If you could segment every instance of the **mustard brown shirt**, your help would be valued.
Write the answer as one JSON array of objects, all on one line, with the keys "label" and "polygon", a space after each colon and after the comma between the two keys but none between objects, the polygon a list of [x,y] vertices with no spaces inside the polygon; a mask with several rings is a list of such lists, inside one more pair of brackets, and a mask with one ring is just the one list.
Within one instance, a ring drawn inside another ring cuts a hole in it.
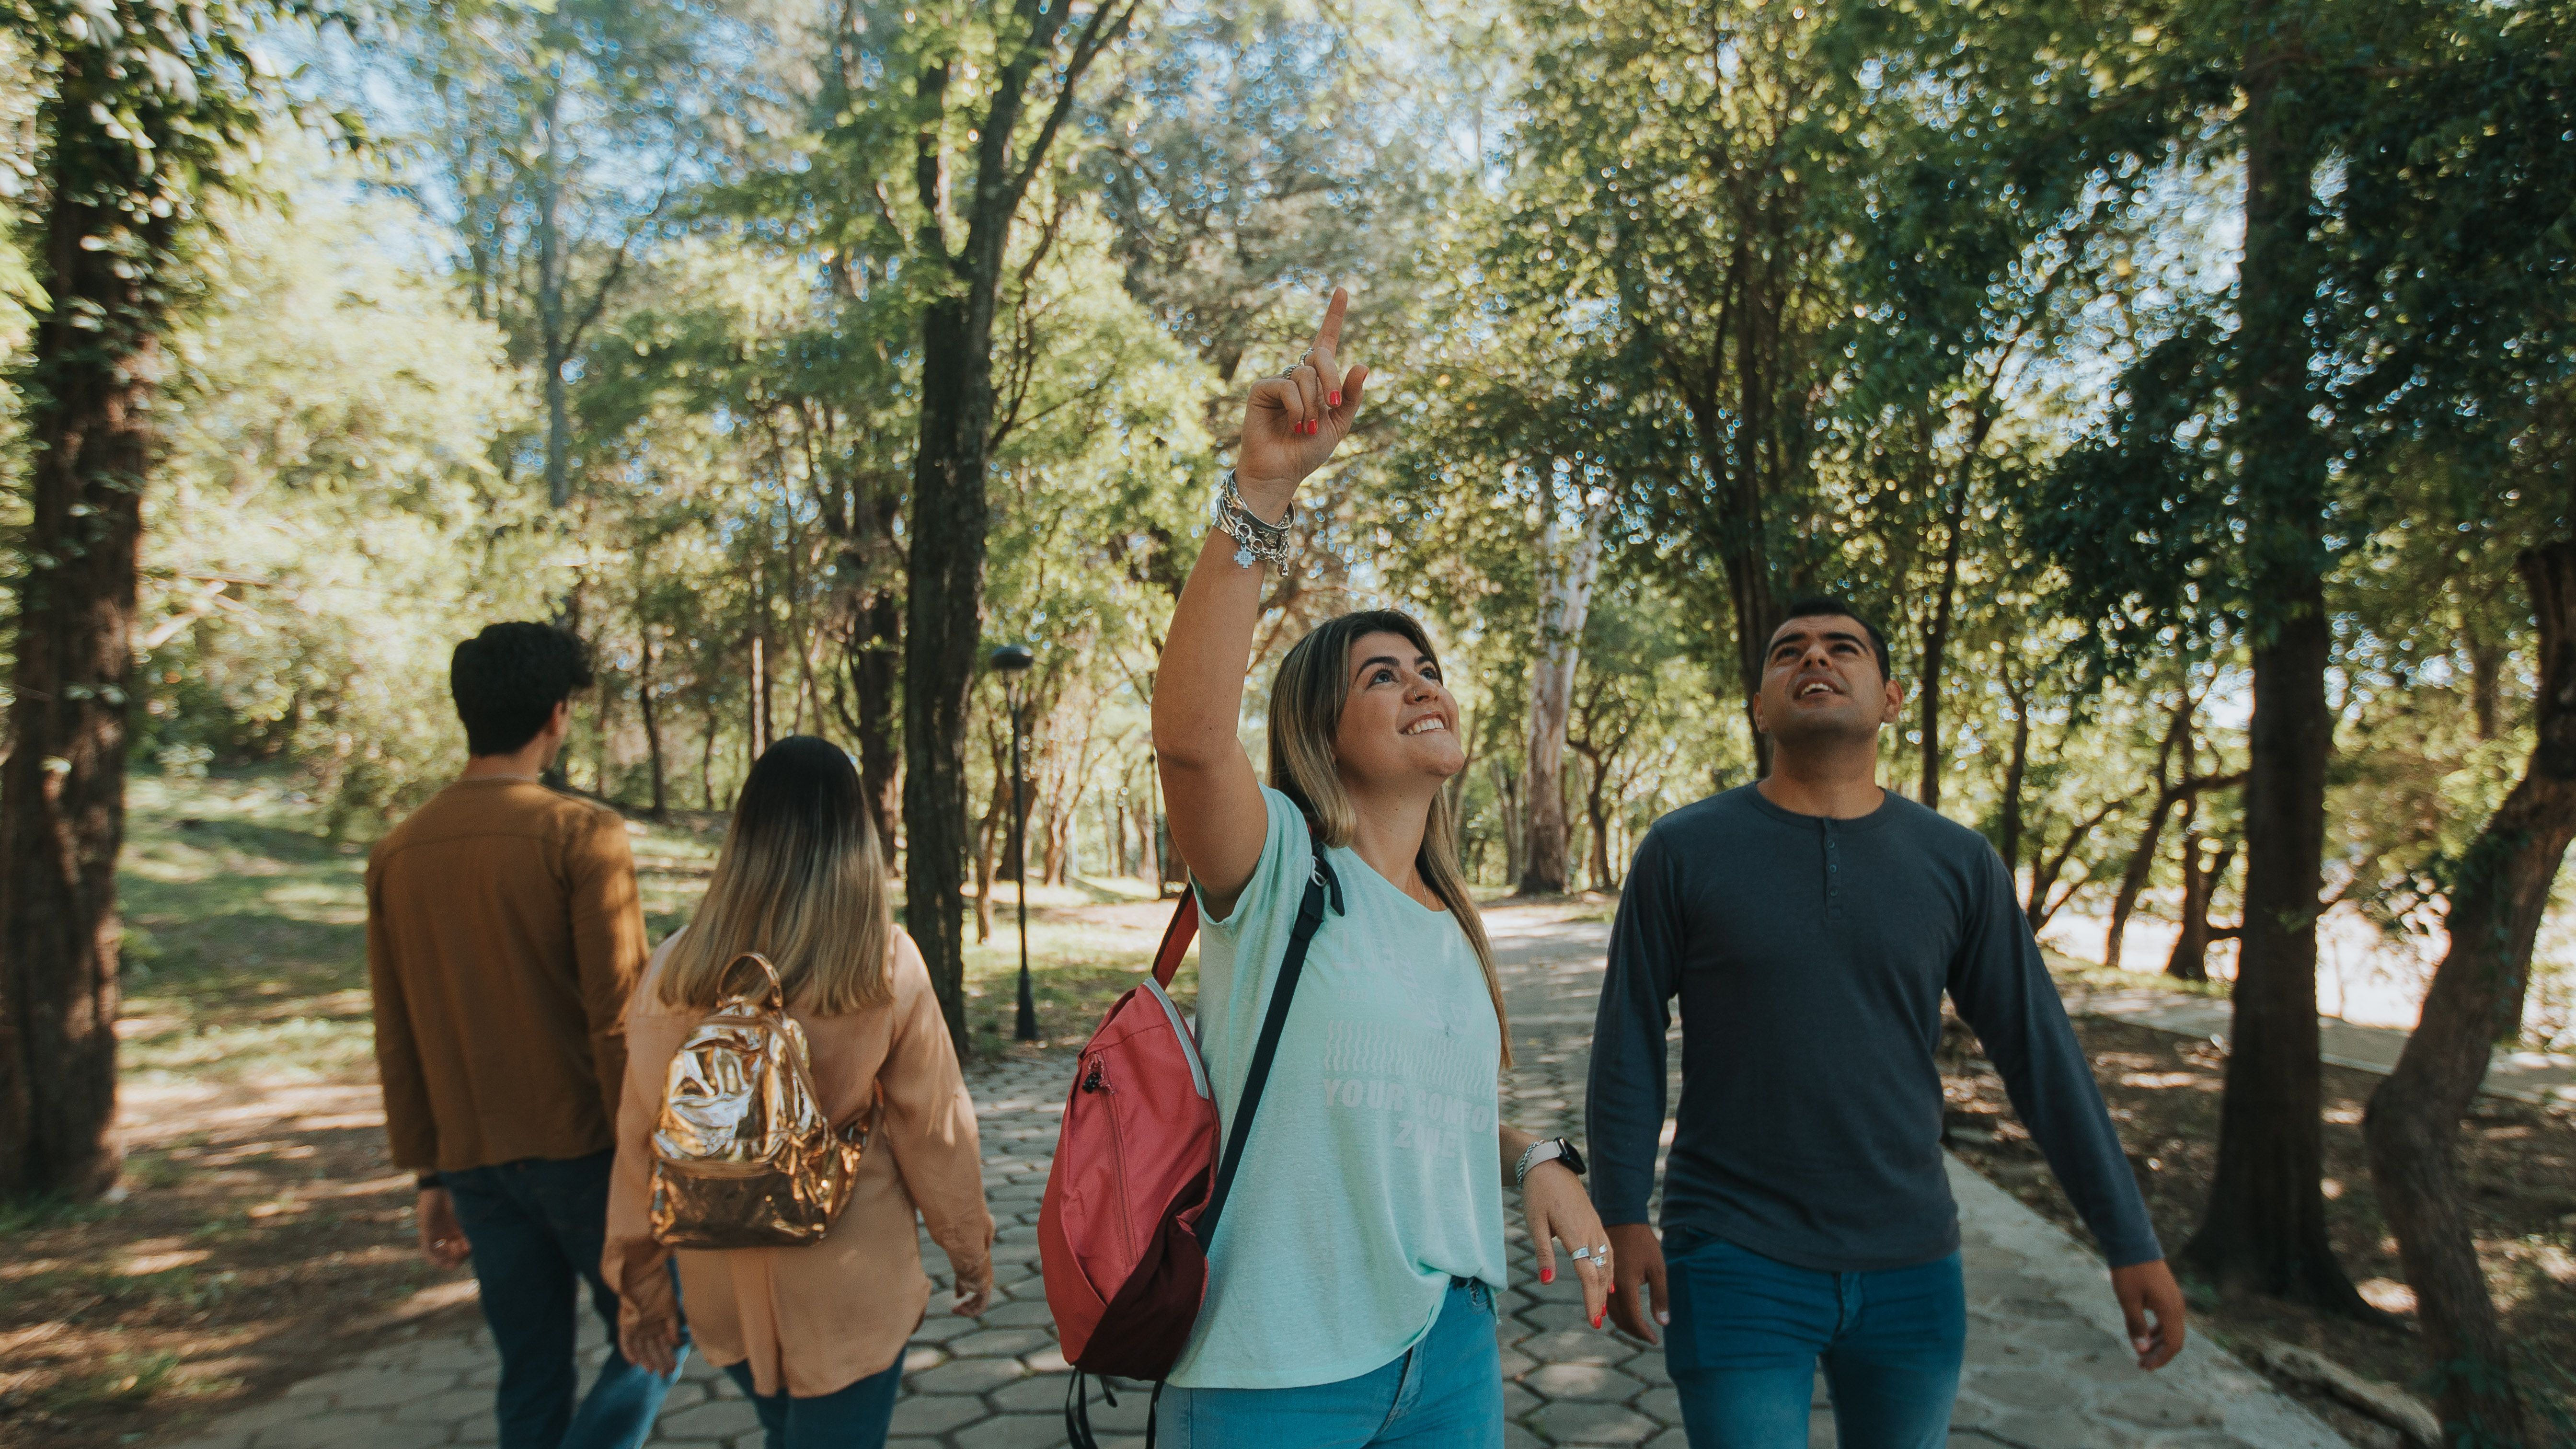
[{"label": "mustard brown shirt", "polygon": [[616,812],[521,778],[481,778],[452,783],[375,845],[366,874],[369,966],[378,1061],[393,1157],[402,1168],[451,1171],[524,1159],[571,1159],[610,1149],[625,1066],[622,1012],[649,953],[626,830]]}]

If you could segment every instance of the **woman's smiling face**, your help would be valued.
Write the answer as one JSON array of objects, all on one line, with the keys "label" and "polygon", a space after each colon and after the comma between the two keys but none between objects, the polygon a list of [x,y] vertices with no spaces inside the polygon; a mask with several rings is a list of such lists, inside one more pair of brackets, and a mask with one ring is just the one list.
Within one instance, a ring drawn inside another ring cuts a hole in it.
[{"label": "woman's smiling face", "polygon": [[1446,779],[1464,769],[1465,755],[1458,734],[1458,708],[1432,655],[1398,632],[1380,631],[1362,635],[1350,647],[1347,659],[1348,693],[1339,718],[1335,741],[1336,768],[1347,782],[1392,782],[1407,777]]}]

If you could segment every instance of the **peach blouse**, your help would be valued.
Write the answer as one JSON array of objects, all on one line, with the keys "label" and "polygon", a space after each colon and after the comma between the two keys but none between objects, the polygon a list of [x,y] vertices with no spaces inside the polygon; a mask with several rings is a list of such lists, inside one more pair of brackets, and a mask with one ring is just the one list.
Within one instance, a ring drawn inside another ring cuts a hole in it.
[{"label": "peach blouse", "polygon": [[[930,1295],[915,1229],[916,1213],[962,1283],[988,1282],[994,1225],[983,1195],[977,1120],[925,966],[909,935],[896,932],[891,1003],[849,1015],[819,1016],[790,1007],[811,1045],[813,1074],[827,1114],[839,1125],[865,1109],[872,1088],[883,1086],[883,1112],[858,1171],[850,1203],[823,1241],[799,1247],[677,1251],[685,1314],[695,1348],[720,1367],[748,1361],[758,1392],[811,1398],[829,1394],[893,1365],[924,1316]],[[616,1161],[602,1270],[630,1324],[671,1312],[664,1263],[674,1252],[653,1240],[648,1223],[654,1131],[670,1062],[704,1010],[661,1003],[657,983],[672,941],[656,950],[630,1000],[626,1017],[627,1073],[618,1115]]]}]

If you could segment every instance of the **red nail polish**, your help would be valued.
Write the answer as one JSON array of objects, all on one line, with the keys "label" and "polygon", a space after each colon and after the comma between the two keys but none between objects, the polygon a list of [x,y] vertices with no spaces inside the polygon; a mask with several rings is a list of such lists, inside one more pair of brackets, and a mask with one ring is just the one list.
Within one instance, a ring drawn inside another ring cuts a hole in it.
[{"label": "red nail polish", "polygon": [[1591,1320],[1591,1326],[1596,1330],[1602,1327],[1604,1315],[1603,1313],[1596,1313]]},{"label": "red nail polish", "polygon": [[1328,405],[1335,407],[1341,406],[1342,394],[1338,389],[1328,393]]},{"label": "red nail polish", "polygon": [[1542,1284],[1550,1284],[1555,1276],[1553,1270],[1549,1268],[1542,1268],[1539,1275]]}]

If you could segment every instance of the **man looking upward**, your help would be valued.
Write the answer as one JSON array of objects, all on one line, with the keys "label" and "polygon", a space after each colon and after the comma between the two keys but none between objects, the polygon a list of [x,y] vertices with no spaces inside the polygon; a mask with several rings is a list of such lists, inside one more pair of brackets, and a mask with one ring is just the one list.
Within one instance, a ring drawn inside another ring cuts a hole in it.
[{"label": "man looking upward", "polygon": [[[1843,1449],[1935,1449],[1945,1443],[1967,1334],[1959,1234],[1942,1155],[1943,1097],[1935,1056],[1945,990],[2000,1072],[2014,1106],[2105,1253],[2142,1369],[2162,1367],[2183,1345],[2184,1310],[2111,1121],[2019,906],[2012,874],[1981,836],[1876,784],[1878,735],[1903,706],[1882,636],[1839,600],[1802,599],[1771,638],[1753,719],[1775,749],[1768,776],[1664,816],[1638,848],[1612,936],[1590,1068],[1588,1122],[1595,1199],[1613,1247],[1618,1326],[1651,1342],[1669,1325],[1668,1362],[1694,1449],[1800,1449],[1808,1443],[1811,1382],[1821,1359]],[[1667,1005],[1678,995],[1683,1021],[1682,1091],[1664,1187],[1662,1239],[1646,1220],[1666,1102]]]}]

